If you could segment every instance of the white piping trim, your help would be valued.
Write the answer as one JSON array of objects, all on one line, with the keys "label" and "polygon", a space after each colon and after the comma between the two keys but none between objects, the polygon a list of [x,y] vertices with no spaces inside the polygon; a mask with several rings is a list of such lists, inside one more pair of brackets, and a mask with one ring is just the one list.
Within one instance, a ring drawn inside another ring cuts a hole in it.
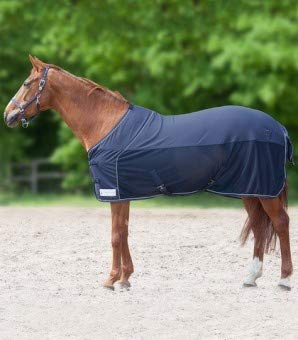
[{"label": "white piping trim", "polygon": [[[151,112],[144,124],[139,131],[131,141],[119,154],[116,159],[116,182],[118,194],[119,200],[121,200],[120,195],[119,183],[118,172],[118,162],[119,158],[123,152],[125,152],[129,146],[130,146],[143,130],[144,128],[147,124],[154,112],[155,111],[151,111]],[[154,197],[153,195],[152,197]],[[125,200],[127,200],[126,198]]]},{"label": "white piping trim", "polygon": [[152,196],[135,197],[131,198],[131,197],[121,199],[113,200],[106,200],[98,199],[99,201],[106,202],[112,202],[120,200],[121,201],[134,200],[138,200],[152,198],[159,196],[166,196],[171,197],[173,195],[181,196],[182,195],[189,195],[200,192],[207,191],[205,190],[195,190],[195,191],[179,193],[173,193],[170,195],[160,194],[150,195]]},{"label": "white piping trim", "polygon": [[213,193],[222,195],[226,196],[237,197],[241,198],[242,197],[259,197],[270,198],[274,198],[278,197],[281,192],[283,189],[285,185],[285,182],[284,182],[280,191],[275,195],[267,195],[257,194],[251,193],[253,194],[242,194],[232,193],[220,192],[208,189],[204,190]]},{"label": "white piping trim", "polygon": [[121,198],[113,200],[96,199],[99,201],[104,202],[130,201],[133,200],[137,200],[148,199],[160,196],[166,196],[171,197],[172,195],[175,196],[191,195],[200,192],[208,192],[217,194],[225,196],[231,196],[231,198],[241,198],[242,196],[251,197],[255,197],[274,198],[278,196],[279,196],[285,185],[285,181],[282,187],[282,188],[276,196],[267,195],[253,194],[241,194],[229,193],[213,191],[208,189],[202,190],[197,190],[189,192],[179,193],[173,193],[170,195],[158,194],[149,196],[135,197]]},{"label": "white piping trim", "polygon": [[196,190],[188,192],[173,193],[169,193],[171,194],[168,196],[175,195],[183,195],[192,194],[202,191],[202,192],[206,190],[201,189],[201,190],[199,189],[197,190]]},{"label": "white piping trim", "polygon": [[109,202],[126,201],[137,200],[148,199],[153,198],[159,196],[165,196],[162,194],[155,194],[157,195],[148,196],[133,198],[122,198],[122,199],[120,198],[116,200],[109,200],[97,199],[98,201],[105,202]]}]

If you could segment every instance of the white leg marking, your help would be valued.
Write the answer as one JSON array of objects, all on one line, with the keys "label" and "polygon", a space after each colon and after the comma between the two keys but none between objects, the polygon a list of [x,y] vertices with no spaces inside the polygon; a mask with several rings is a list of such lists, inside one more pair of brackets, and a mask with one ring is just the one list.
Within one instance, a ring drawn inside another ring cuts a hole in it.
[{"label": "white leg marking", "polygon": [[256,286],[256,280],[260,277],[262,276],[262,272],[263,262],[259,260],[259,258],[258,257],[254,257],[252,262],[250,266],[248,275],[244,282],[244,286]]}]

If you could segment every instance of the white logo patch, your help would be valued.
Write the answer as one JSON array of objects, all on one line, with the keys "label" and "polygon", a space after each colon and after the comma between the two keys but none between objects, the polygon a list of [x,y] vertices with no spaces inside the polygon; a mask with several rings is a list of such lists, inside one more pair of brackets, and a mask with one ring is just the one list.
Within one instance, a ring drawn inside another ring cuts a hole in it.
[{"label": "white logo patch", "polygon": [[111,197],[116,196],[116,189],[100,189],[100,196],[107,196]]}]

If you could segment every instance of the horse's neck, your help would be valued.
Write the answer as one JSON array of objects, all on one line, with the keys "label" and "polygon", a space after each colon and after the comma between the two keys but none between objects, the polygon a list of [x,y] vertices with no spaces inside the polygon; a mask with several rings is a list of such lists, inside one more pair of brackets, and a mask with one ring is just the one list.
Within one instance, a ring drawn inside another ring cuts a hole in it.
[{"label": "horse's neck", "polygon": [[90,149],[94,145],[106,135],[116,125],[127,110],[129,105],[128,103],[116,100],[107,94],[103,93],[99,90],[93,91],[88,97],[89,88],[79,81],[67,75],[61,74],[55,70],[56,79],[51,82],[52,92],[52,103],[51,108],[57,111],[79,140],[86,150]]}]

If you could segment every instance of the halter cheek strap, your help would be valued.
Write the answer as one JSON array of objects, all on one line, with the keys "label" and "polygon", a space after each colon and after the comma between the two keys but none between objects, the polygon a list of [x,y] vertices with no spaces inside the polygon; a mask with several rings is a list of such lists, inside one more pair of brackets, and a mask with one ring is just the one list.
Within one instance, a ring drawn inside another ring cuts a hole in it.
[{"label": "halter cheek strap", "polygon": [[[11,99],[11,101],[19,110],[19,114],[21,118],[22,127],[26,129],[29,125],[30,121],[37,117],[37,116],[40,112],[40,97],[43,90],[45,86],[46,82],[47,75],[50,68],[51,67],[47,66],[43,70],[42,76],[38,86],[38,89],[34,96],[32,97],[26,102],[22,105],[14,98]],[[32,119],[26,119],[25,114],[25,110],[28,106],[32,104],[33,102],[37,102],[36,103],[37,112]]]}]

